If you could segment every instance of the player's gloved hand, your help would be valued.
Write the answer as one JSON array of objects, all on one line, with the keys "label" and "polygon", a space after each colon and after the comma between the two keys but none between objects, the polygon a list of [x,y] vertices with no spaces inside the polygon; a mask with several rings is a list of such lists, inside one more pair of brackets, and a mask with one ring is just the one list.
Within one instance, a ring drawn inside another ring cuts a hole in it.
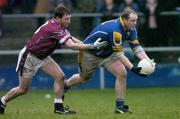
[{"label": "player's gloved hand", "polygon": [[99,38],[92,44],[91,45],[91,49],[101,50],[107,47],[108,46],[108,42],[107,41],[103,41],[101,40],[103,39]]},{"label": "player's gloved hand", "polygon": [[147,75],[143,74],[140,73],[141,67],[134,67],[134,65],[131,69],[132,72],[142,77],[147,77]]}]

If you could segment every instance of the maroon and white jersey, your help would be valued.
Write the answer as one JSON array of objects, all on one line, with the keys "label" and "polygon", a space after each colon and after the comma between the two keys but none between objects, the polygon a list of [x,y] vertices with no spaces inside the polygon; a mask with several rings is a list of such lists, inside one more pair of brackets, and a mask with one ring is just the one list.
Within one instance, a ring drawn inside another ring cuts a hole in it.
[{"label": "maroon and white jersey", "polygon": [[32,37],[27,43],[26,45],[27,51],[31,52],[32,54],[41,59],[43,59],[52,54],[55,49],[60,45],[64,44],[71,36],[69,32],[66,28],[60,26],[60,25],[54,18],[47,21],[47,22],[38,28]]}]

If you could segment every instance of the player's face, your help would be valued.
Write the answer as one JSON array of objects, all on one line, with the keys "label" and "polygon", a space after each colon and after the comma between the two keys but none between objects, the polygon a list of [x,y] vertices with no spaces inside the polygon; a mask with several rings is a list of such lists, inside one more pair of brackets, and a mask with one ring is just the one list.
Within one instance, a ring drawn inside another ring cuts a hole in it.
[{"label": "player's face", "polygon": [[71,15],[69,14],[65,14],[61,19],[60,17],[60,21],[59,21],[61,25],[62,26],[67,28],[69,26],[71,19]]},{"label": "player's face", "polygon": [[127,29],[131,29],[136,27],[138,17],[137,14],[130,13],[132,14],[129,15],[129,19],[125,20],[125,25]]}]

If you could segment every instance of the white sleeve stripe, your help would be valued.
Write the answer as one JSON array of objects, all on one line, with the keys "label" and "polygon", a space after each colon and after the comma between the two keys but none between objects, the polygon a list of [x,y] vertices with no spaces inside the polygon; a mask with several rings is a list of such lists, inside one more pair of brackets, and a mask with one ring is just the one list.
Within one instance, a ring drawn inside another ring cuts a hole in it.
[{"label": "white sleeve stripe", "polygon": [[135,55],[136,54],[142,51],[144,51],[144,49],[140,46],[134,50]]},{"label": "white sleeve stripe", "polygon": [[107,35],[109,33],[102,31],[97,31],[95,32],[89,36],[83,41],[85,41],[91,37],[99,33],[101,33]]},{"label": "white sleeve stripe", "polygon": [[59,43],[62,44],[65,42],[68,37],[72,37],[70,35],[66,35],[61,39],[60,39]]}]

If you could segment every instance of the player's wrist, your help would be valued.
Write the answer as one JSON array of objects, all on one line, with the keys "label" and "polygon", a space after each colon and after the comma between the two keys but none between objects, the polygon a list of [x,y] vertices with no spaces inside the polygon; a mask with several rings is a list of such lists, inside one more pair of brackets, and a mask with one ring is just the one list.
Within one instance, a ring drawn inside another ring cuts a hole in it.
[{"label": "player's wrist", "polygon": [[93,43],[89,43],[91,44],[88,44],[90,50],[91,49],[95,49],[95,47]]}]

